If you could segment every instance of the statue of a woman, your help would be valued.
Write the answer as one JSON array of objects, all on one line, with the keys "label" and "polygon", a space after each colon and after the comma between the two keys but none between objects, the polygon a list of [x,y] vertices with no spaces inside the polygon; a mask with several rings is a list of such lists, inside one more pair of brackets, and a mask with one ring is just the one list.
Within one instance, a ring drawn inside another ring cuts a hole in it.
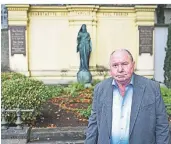
[{"label": "statue of a woman", "polygon": [[87,31],[86,26],[87,25],[83,24],[80,29],[77,37],[77,52],[81,53],[80,54],[80,66],[79,71],[89,71],[89,62],[90,54],[92,50],[91,38],[90,37],[89,33]]}]

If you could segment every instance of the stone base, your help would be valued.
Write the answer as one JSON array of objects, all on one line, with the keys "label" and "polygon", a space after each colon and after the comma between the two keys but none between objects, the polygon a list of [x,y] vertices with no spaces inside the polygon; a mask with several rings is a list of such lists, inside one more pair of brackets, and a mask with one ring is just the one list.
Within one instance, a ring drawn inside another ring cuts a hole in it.
[{"label": "stone base", "polygon": [[[66,127],[50,128],[33,128],[30,135],[30,143],[34,141],[64,141],[81,140],[85,140],[85,135],[86,127],[84,126],[79,126],[77,127]],[[63,144],[65,144],[64,142]]]},{"label": "stone base", "polygon": [[27,140],[25,139],[2,139],[1,142],[1,144],[27,144]]},{"label": "stone base", "polygon": [[29,141],[29,137],[31,129],[30,127],[23,127],[23,129],[21,130],[17,130],[16,127],[11,127],[6,130],[1,130],[1,143],[4,144],[25,144]]},{"label": "stone base", "polygon": [[92,76],[90,72],[88,71],[79,71],[77,74],[77,78],[78,82],[85,84],[87,83],[91,83],[92,79]]}]

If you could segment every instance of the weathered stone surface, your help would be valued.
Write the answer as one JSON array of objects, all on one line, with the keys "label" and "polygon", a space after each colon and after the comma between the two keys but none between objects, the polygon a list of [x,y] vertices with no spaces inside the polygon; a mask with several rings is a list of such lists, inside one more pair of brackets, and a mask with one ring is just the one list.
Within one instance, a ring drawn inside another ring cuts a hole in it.
[{"label": "weathered stone surface", "polygon": [[71,141],[73,140],[69,141],[39,141],[35,142],[37,141],[31,142],[27,143],[29,144],[84,144],[84,140],[79,140]]},{"label": "weathered stone surface", "polygon": [[31,128],[27,127],[25,127],[21,130],[17,130],[16,127],[11,127],[6,130],[1,130],[1,142],[4,144],[25,144],[29,141],[29,137]]},{"label": "weathered stone surface", "polygon": [[85,138],[85,127],[60,127],[56,128],[38,128],[34,129],[34,127],[31,132],[30,138],[31,142],[33,140],[45,141],[50,140],[57,140],[61,141],[66,140],[64,141],[75,140],[84,140]]},{"label": "weathered stone surface", "polygon": [[1,144],[26,144],[27,142],[27,140],[25,139],[2,139],[1,142]]},{"label": "weathered stone surface", "polygon": [[[85,133],[86,127],[82,127],[83,126],[79,127],[67,127],[49,128],[35,128],[31,129],[30,136],[30,141],[28,141],[28,144],[84,144],[85,137]],[[19,133],[17,137],[15,137],[15,130],[12,130],[9,134],[8,139],[6,139],[2,138],[1,143],[4,144],[26,144],[27,142],[23,134],[24,133]],[[3,130],[1,131],[2,135],[1,137],[4,136],[4,131],[8,132],[6,131],[8,130]],[[10,136],[12,133],[13,131],[14,133],[13,137],[10,137]],[[170,125],[170,135],[171,133],[171,123]],[[13,139],[10,139],[11,138]]]},{"label": "weathered stone surface", "polygon": [[1,29],[1,71],[7,71],[9,68],[9,40],[8,33],[8,29]]}]

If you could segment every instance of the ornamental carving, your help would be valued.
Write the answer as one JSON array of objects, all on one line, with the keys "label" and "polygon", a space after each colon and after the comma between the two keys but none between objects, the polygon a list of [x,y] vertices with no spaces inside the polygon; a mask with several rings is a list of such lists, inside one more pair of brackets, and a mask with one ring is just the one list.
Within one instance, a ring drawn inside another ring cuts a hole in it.
[{"label": "ornamental carving", "polygon": [[7,8],[9,12],[10,11],[27,11],[29,9],[27,8]]}]

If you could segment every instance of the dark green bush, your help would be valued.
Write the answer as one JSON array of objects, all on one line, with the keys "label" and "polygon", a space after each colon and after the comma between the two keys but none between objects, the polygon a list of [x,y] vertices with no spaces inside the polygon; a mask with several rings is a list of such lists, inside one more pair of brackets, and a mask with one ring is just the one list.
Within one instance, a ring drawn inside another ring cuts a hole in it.
[{"label": "dark green bush", "polygon": [[[38,81],[28,78],[15,79],[13,76],[11,79],[6,80],[2,82],[2,97],[1,95],[2,105],[3,105],[5,109],[13,109],[17,108],[18,104],[21,109],[34,109],[34,113],[23,112],[22,115],[22,117],[23,121],[27,123],[36,119],[36,117],[40,115],[41,107],[43,103],[44,102],[49,98],[51,93],[48,88],[48,87],[43,84],[42,82]],[[10,123],[14,123],[16,120],[16,114],[12,114],[10,113],[7,117],[7,118]]]},{"label": "dark green bush", "polygon": [[[171,89],[165,88],[166,87],[161,87],[161,92],[163,99],[165,103],[165,105],[171,105]],[[167,112],[170,116],[171,114],[171,106],[168,106],[167,108]]]},{"label": "dark green bush", "polygon": [[168,28],[168,38],[167,43],[166,54],[164,62],[164,69],[163,67],[164,71],[164,81],[165,85],[169,88],[171,88],[171,23]]}]

